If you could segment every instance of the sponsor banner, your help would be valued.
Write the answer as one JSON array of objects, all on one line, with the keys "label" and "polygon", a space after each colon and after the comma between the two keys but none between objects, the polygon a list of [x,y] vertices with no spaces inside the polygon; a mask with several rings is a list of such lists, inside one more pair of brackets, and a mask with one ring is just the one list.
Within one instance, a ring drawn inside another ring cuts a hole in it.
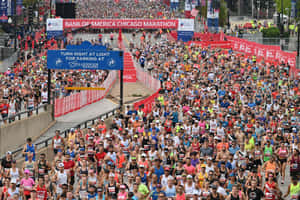
[{"label": "sponsor banner", "polygon": [[63,19],[59,18],[55,19],[49,18],[47,20],[46,31],[63,31]]},{"label": "sponsor banner", "polygon": [[192,6],[190,0],[186,0],[185,3],[185,11],[191,11],[192,10]]},{"label": "sponsor banner", "polygon": [[114,28],[135,29],[142,28],[145,29],[177,29],[178,27],[178,20],[176,19],[172,20],[156,19],[150,20],[152,19],[64,19],[63,22],[63,28],[79,28],[83,27],[88,26],[91,28]]},{"label": "sponsor banner", "polygon": [[87,49],[81,50],[73,50],[48,50],[47,61],[47,65],[48,69],[57,69],[76,70],[80,69],[91,70],[123,70],[123,53],[119,51],[100,51]]},{"label": "sponsor banner", "polygon": [[220,1],[221,0],[208,0],[207,3],[207,19],[218,19],[219,17]]},{"label": "sponsor banner", "polygon": [[194,19],[178,19],[178,31],[194,31]]},{"label": "sponsor banner", "polygon": [[187,42],[192,40],[194,33],[193,31],[177,31],[177,40],[180,40],[184,42]]},{"label": "sponsor banner", "polygon": [[47,31],[47,39],[55,38],[56,40],[58,37],[62,37],[63,35],[63,31]]},{"label": "sponsor banner", "polygon": [[8,20],[8,0],[0,0],[0,22],[7,22]]}]

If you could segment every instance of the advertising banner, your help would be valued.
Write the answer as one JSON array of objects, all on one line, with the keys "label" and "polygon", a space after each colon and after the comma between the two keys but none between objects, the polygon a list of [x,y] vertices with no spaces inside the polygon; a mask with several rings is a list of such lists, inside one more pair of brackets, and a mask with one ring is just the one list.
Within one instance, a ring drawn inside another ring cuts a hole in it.
[{"label": "advertising banner", "polygon": [[178,31],[194,31],[194,19],[178,19]]},{"label": "advertising banner", "polygon": [[62,36],[63,32],[63,19],[60,18],[56,19],[48,18],[47,21],[46,28],[47,34],[47,38],[49,39],[53,37],[55,38],[59,36]]},{"label": "advertising banner", "polygon": [[100,51],[84,49],[85,50],[48,50],[47,61],[47,65],[48,69],[59,69],[76,70],[80,69],[91,70],[123,70],[123,53],[120,51]]},{"label": "advertising banner", "polygon": [[143,28],[144,29],[177,29],[178,27],[178,20],[174,19],[175,20],[154,19],[153,20],[149,19],[64,19],[63,22],[63,28],[79,28],[83,27],[88,26],[91,28],[109,28],[113,29],[114,28],[135,29]]},{"label": "advertising banner", "polygon": [[8,12],[7,14],[8,6],[8,0],[0,0],[0,22],[7,22],[8,20]]}]

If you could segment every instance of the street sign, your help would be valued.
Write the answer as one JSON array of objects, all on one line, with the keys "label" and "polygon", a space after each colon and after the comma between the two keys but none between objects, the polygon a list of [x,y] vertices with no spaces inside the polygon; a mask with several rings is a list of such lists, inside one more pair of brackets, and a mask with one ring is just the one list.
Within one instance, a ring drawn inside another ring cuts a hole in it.
[{"label": "street sign", "polygon": [[100,51],[88,49],[80,50],[72,49],[67,49],[65,50],[48,50],[47,61],[47,65],[48,69],[53,69],[76,70],[83,69],[86,70],[123,70],[123,51]]}]

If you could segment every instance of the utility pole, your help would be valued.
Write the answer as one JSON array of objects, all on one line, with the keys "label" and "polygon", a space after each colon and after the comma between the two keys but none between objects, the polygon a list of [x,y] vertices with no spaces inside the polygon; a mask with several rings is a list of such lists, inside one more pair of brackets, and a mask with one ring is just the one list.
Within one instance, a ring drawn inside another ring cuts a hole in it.
[{"label": "utility pole", "polygon": [[13,16],[14,20],[14,51],[18,50],[17,49],[17,43],[16,45],[17,41],[17,5],[16,0],[14,0],[14,18]]},{"label": "utility pole", "polygon": [[284,14],[283,9],[283,0],[281,0],[281,18],[280,22],[281,20],[280,26],[281,24],[280,36],[280,40],[281,50],[284,50],[284,44],[283,35],[284,31],[283,18],[283,12]]},{"label": "utility pole", "polygon": [[300,22],[298,22],[297,25],[297,63],[296,68],[299,69],[300,69],[300,65],[299,67],[300,63],[298,62],[300,62],[299,58],[300,50],[300,43],[299,45],[300,39],[300,32],[299,34],[300,30]]}]

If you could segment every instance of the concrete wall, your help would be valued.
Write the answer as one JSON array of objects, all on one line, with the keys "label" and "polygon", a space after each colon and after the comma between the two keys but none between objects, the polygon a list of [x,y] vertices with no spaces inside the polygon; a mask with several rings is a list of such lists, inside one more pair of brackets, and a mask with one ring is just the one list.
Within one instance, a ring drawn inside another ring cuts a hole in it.
[{"label": "concrete wall", "polygon": [[18,121],[5,125],[4,126],[0,128],[0,155],[4,155],[6,151],[13,151],[25,144],[26,140],[26,138],[31,137],[33,140],[37,138],[51,126],[52,126],[55,121],[53,117],[53,105],[49,105],[47,108],[47,111],[43,112],[36,116],[34,116]]}]

